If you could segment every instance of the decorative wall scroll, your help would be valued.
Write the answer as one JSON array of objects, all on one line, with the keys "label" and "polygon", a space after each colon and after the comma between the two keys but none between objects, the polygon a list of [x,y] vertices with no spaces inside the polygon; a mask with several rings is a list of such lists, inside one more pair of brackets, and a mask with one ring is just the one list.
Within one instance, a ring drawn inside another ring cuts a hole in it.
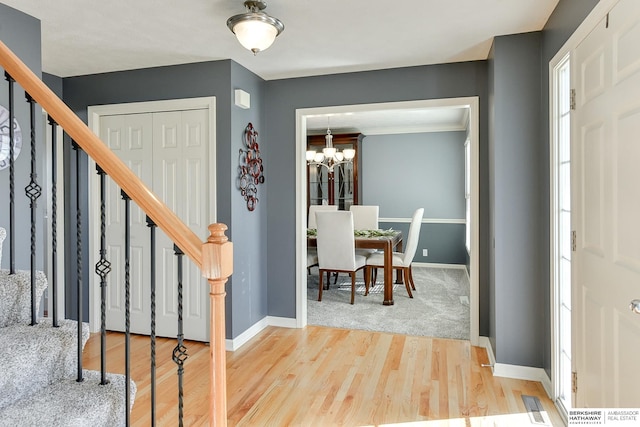
[{"label": "decorative wall scroll", "polygon": [[[11,142],[10,139],[9,119],[10,113],[5,107],[0,105],[0,170],[9,167],[10,161]],[[14,116],[13,127],[14,131],[13,150],[14,161],[20,153],[22,145],[22,136],[20,127],[16,118]]]},{"label": "decorative wall scroll", "polygon": [[251,122],[247,124],[244,135],[243,141],[244,147],[239,150],[239,189],[246,202],[249,211],[253,211],[258,201],[257,194],[258,184],[264,183],[265,179],[263,173],[263,168],[262,159],[260,156],[259,146],[257,140],[258,133],[254,128]]}]

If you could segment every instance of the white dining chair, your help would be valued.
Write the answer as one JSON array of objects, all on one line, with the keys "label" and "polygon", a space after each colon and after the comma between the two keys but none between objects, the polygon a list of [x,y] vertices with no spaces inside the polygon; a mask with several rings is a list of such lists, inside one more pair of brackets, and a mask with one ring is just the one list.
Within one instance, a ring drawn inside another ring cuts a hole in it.
[{"label": "white dining chair", "polygon": [[353,214],[354,230],[377,230],[379,227],[379,206],[375,205],[351,205],[350,210]]},{"label": "white dining chair", "polygon": [[[316,212],[317,226],[317,242],[319,277],[319,286],[318,301],[322,301],[323,281],[324,272],[340,272],[349,273],[351,278],[351,304],[354,304],[356,272],[366,267],[366,257],[355,253],[355,242],[352,212],[344,211],[328,212]],[[365,284],[370,280],[365,270]]]},{"label": "white dining chair", "polygon": [[316,221],[316,217],[315,213],[319,211],[334,211],[338,210],[338,205],[310,205],[308,213],[308,229],[317,229]]},{"label": "white dining chair", "polygon": [[[424,212],[424,208],[418,208],[413,214],[409,229],[404,252],[393,252],[392,257],[393,269],[398,270],[402,270],[404,283],[407,291],[410,298],[413,298],[412,291],[416,289],[413,279],[411,265],[417,249],[422,219]],[[372,268],[384,268],[384,255],[381,253],[375,253],[367,258],[367,266],[365,272],[365,277],[370,278]],[[368,295],[370,282],[366,281],[366,288],[365,295]]]}]

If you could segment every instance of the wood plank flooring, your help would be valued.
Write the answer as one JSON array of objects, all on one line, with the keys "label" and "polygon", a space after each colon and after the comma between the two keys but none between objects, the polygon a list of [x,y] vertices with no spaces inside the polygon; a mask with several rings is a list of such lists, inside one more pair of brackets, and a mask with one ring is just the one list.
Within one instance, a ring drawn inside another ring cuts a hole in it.
[{"label": "wood plank flooring", "polygon": [[[539,382],[493,377],[490,368],[480,366],[488,362],[485,349],[470,346],[469,342],[363,331],[308,326],[304,329],[267,328],[237,351],[227,353],[228,426],[365,426],[410,423],[414,426],[535,426],[526,412],[521,395],[538,396],[544,408],[547,425],[562,426],[562,420]],[[186,341],[189,357],[185,365],[185,426],[206,426],[208,411],[208,345]],[[157,426],[177,426],[177,367],[170,359],[175,340],[159,339],[157,345]],[[131,343],[131,372],[138,389],[131,418],[134,426],[150,426],[149,338],[133,335]],[[108,333],[107,371],[124,373],[124,334]],[[85,348],[84,357],[85,368],[99,370],[100,339],[97,335],[91,337]]]}]

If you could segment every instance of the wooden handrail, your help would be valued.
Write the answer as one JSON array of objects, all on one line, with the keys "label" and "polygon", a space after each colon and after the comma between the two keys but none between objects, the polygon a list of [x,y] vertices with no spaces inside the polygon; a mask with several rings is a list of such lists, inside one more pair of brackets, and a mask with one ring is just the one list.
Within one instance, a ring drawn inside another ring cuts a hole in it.
[{"label": "wooden handrail", "polygon": [[4,43],[0,40],[0,65],[64,130],[118,185],[154,222],[201,270],[202,267],[202,240],[139,179],[88,127],[83,121],[22,62]]}]

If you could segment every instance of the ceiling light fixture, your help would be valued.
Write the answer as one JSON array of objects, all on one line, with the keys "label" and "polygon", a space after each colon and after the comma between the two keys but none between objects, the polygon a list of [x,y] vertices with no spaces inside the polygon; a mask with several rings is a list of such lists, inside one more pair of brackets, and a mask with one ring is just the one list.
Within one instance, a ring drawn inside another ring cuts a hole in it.
[{"label": "ceiling light fixture", "polygon": [[[310,150],[306,151],[306,159],[309,166],[315,165],[316,166],[322,166],[328,169],[328,173],[333,173],[335,165],[351,162],[355,156],[357,150],[348,148],[340,152],[332,144],[333,136],[329,127],[329,123],[328,122],[327,132],[325,136],[325,141],[326,145],[322,150],[322,152],[317,152],[314,150]],[[329,121],[328,116],[326,121]]]},{"label": "ceiling light fixture", "polygon": [[236,36],[239,42],[247,49],[253,52],[255,55],[271,46],[275,39],[284,29],[284,24],[279,20],[262,11],[267,7],[266,2],[259,0],[248,0],[244,2],[247,11],[245,13],[232,16],[227,21],[227,26]]}]

